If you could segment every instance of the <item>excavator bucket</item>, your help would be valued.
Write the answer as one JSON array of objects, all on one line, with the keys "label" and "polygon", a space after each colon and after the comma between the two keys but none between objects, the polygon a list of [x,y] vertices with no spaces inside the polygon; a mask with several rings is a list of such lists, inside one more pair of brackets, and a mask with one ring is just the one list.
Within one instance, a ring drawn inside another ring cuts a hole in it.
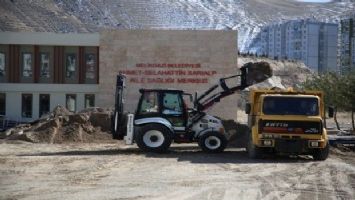
[{"label": "excavator bucket", "polygon": [[253,63],[249,62],[241,67],[242,75],[242,85],[249,86],[258,83],[262,82],[271,77],[272,77],[273,74],[272,69],[269,63],[265,62],[257,62]]}]

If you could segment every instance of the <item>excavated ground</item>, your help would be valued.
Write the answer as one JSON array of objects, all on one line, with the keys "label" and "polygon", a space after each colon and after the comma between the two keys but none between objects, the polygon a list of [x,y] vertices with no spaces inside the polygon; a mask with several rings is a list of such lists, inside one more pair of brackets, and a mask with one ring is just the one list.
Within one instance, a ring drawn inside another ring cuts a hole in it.
[{"label": "excavated ground", "polygon": [[314,161],[309,157],[271,157],[260,160],[249,159],[244,149],[232,148],[221,154],[207,154],[202,152],[195,145],[175,145],[168,154],[158,154],[144,153],[134,146],[128,147],[120,143],[92,143],[36,144],[20,141],[8,141],[0,140],[0,199],[130,199],[254,199],[355,199],[355,152],[343,152],[337,149],[332,149],[332,153],[326,161],[318,162]]}]

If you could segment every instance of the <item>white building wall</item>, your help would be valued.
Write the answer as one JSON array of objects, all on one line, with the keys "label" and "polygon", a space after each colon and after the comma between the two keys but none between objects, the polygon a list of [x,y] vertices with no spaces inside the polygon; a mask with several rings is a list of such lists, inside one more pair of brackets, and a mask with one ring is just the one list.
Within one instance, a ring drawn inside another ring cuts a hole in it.
[{"label": "white building wall", "polygon": [[6,116],[11,119],[17,121],[21,119],[21,94],[17,92],[6,92]]},{"label": "white building wall", "polygon": [[324,60],[324,65],[322,71],[337,71],[337,48],[338,26],[336,25],[325,25],[324,29],[324,33],[325,47],[324,56],[322,56]]},{"label": "white building wall", "polygon": [[0,32],[0,44],[6,44],[29,45],[49,45],[72,46],[99,46],[99,39],[100,37],[98,33],[79,33],[81,34],[73,33],[69,33],[63,34],[44,32]]},{"label": "white building wall", "polygon": [[[307,66],[317,73],[321,67],[321,71],[325,71],[329,70],[332,71],[336,70],[337,56],[337,24],[330,24],[319,22],[314,22],[307,20],[293,20],[282,24],[272,25],[265,27],[265,30],[268,30],[268,49],[267,53],[269,58],[275,58],[275,57],[299,60],[303,61]],[[320,27],[325,26],[325,33],[320,33]],[[323,34],[325,40],[320,41],[320,34]],[[320,52],[320,46],[324,46],[324,52]],[[320,61],[325,64],[320,66]]]},{"label": "white building wall", "polygon": [[287,22],[285,25],[286,30],[285,39],[286,43],[285,41],[285,53],[287,58],[291,58],[291,52],[290,54],[291,48],[291,32],[292,28],[291,26],[291,22]]},{"label": "white building wall", "polygon": [[269,35],[268,36],[269,40],[268,53],[268,57],[273,59],[275,55],[275,31],[273,26],[272,26],[270,27],[269,28],[269,32],[268,30]]},{"label": "white building wall", "polygon": [[[24,84],[2,83],[0,86],[0,91],[6,94],[6,115],[8,119],[19,121],[29,121],[39,118],[39,94],[50,94],[50,110],[52,110],[58,105],[66,106],[66,94],[76,94],[76,111],[84,110],[85,104],[85,94],[93,94],[97,95],[98,91],[98,85],[94,84],[33,84]],[[32,94],[32,118],[23,118],[21,114],[22,110],[22,94]],[[94,103],[97,104],[97,102]]]},{"label": "white building wall", "polygon": [[281,29],[281,25],[276,25],[275,28],[275,52],[274,56],[278,58],[281,58],[282,53],[281,51],[282,47],[281,46],[283,45],[281,45],[283,41],[282,40],[282,35],[281,37],[282,32]]},{"label": "white building wall", "polygon": [[259,53],[262,55],[266,55],[268,54],[269,44],[269,28],[267,27],[265,28],[261,31],[260,37],[261,39],[261,48]]},{"label": "white building wall", "polygon": [[60,105],[65,106],[66,104],[65,93],[51,93],[50,96],[50,110],[53,110],[56,106]]},{"label": "white building wall", "polygon": [[319,31],[320,25],[318,24],[308,24],[307,29],[306,38],[307,36],[307,46],[306,44],[307,50],[307,58],[306,62],[304,59],[305,64],[310,68],[316,72],[318,72],[318,67],[319,59],[318,61],[319,55]]}]

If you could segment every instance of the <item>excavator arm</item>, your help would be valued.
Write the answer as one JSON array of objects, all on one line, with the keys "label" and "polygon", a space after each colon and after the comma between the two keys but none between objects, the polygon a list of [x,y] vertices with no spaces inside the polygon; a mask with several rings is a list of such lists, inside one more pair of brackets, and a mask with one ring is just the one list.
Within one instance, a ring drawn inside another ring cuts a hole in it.
[{"label": "excavator arm", "polygon": [[[227,96],[231,95],[238,91],[240,91],[252,85],[263,81],[267,79],[272,76],[272,72],[271,68],[269,64],[265,62],[260,62],[256,63],[248,63],[240,68],[241,73],[239,74],[219,79],[219,83],[214,85],[207,90],[198,97],[196,96],[194,102],[194,108],[191,114],[192,122],[189,126],[191,126],[205,115],[203,111],[212,106],[223,98]],[[123,114],[124,100],[124,90],[126,86],[125,83],[126,77],[122,74],[117,75],[115,98],[115,108],[114,112],[112,116],[112,131],[114,139],[122,139],[125,127],[123,124],[126,124],[125,119]],[[236,85],[232,87],[228,86],[227,82],[235,80],[240,80]]]},{"label": "excavator arm", "polygon": [[[244,65],[240,68],[241,73],[239,74],[219,79],[219,82],[211,87],[206,91],[199,96],[200,97],[195,98],[194,106],[197,111],[201,112],[209,108],[215,104],[225,97],[233,94],[238,91],[244,90],[246,88],[250,86],[261,82],[271,77],[272,75],[272,70],[269,64],[265,62],[259,62],[255,63],[248,63]],[[239,80],[238,84],[231,87],[227,85],[227,81],[233,80],[234,79]]]}]

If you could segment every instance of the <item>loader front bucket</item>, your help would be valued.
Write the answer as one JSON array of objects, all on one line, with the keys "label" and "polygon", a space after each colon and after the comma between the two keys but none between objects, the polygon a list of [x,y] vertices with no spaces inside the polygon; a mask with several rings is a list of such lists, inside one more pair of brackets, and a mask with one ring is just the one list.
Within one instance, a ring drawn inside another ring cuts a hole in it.
[{"label": "loader front bucket", "polygon": [[272,69],[269,63],[265,62],[257,62],[253,63],[249,62],[241,67],[242,75],[242,85],[248,86],[262,82],[266,80],[271,77],[272,77],[273,74]]}]

